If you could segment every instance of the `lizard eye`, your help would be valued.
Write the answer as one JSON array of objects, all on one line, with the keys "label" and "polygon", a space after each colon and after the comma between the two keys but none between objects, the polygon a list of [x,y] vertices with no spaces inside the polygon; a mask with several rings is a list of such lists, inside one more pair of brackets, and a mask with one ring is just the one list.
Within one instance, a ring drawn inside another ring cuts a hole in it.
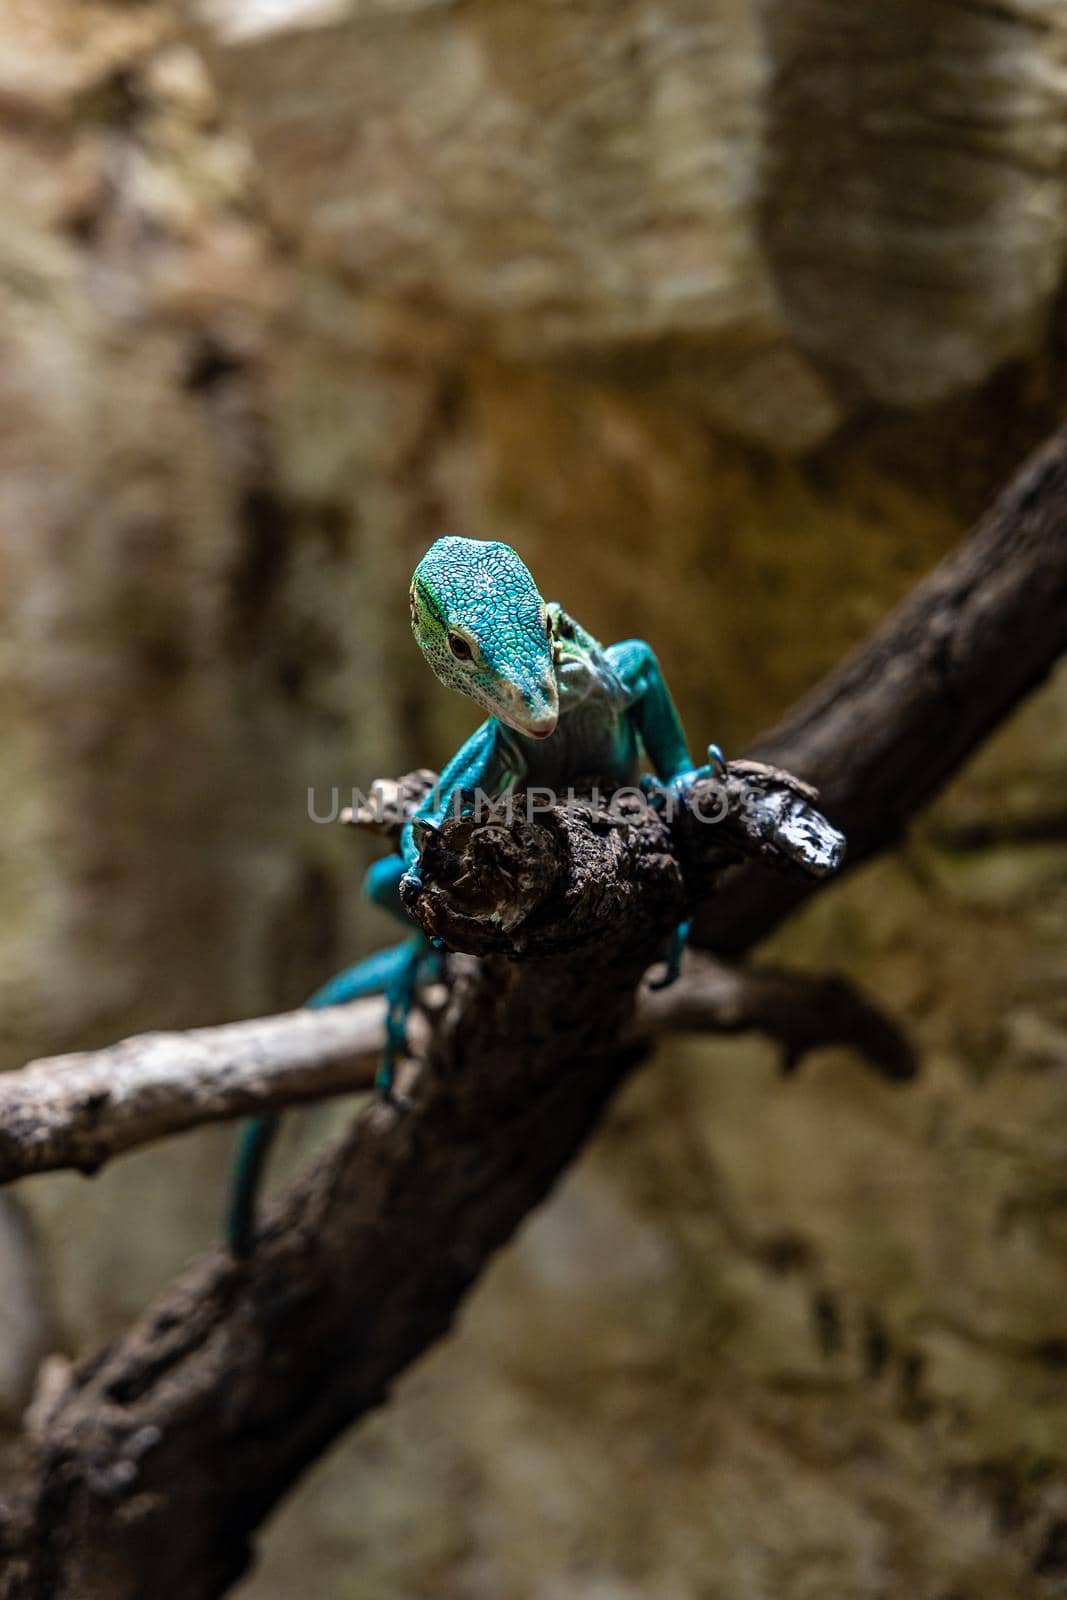
[{"label": "lizard eye", "polygon": [[467,640],[456,634],[450,633],[448,637],[449,646],[453,655],[459,660],[470,660],[473,654],[471,646]]}]

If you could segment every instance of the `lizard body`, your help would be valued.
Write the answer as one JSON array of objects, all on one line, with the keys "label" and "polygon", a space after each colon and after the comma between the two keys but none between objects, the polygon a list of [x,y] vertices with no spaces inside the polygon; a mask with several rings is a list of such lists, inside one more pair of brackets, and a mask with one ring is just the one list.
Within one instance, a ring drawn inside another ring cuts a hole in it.
[{"label": "lizard body", "polygon": [[[623,786],[637,782],[643,752],[662,782],[679,783],[695,773],[680,719],[651,647],[640,639],[604,647],[555,603],[546,604],[519,555],[504,543],[448,537],[436,541],[416,568],[410,590],[411,621],[416,640],[440,682],[468,695],[490,715],[461,747],[402,831],[399,852],[375,863],[365,876],[364,890],[371,900],[408,921],[400,899],[401,878],[418,872],[420,825],[435,826],[479,792],[492,799],[514,786],[541,786],[560,792],[582,779],[601,778]],[[370,993],[388,996],[387,1046],[378,1082],[383,1093],[391,1095],[393,1059],[403,1047],[405,1022],[418,983],[432,974],[436,957],[420,932],[393,949],[377,953],[332,979],[307,1002],[312,1006],[335,1005]],[[248,1251],[254,1230],[255,1191],[277,1119],[264,1117],[244,1131],[236,1174],[228,1237],[236,1253]],[[683,924],[669,966],[675,971],[685,933]]]}]

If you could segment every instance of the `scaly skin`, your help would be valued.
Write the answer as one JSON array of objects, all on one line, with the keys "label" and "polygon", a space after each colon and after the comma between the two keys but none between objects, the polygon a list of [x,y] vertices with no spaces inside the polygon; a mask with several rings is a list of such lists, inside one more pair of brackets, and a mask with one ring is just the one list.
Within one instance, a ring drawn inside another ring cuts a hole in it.
[{"label": "scaly skin", "polygon": [[[411,620],[416,640],[439,680],[476,700],[490,715],[445,767],[436,790],[430,792],[402,832],[400,852],[373,864],[363,886],[370,899],[408,922],[398,894],[402,876],[418,873],[417,823],[437,825],[478,791],[494,798],[513,785],[537,785],[561,791],[581,778],[598,777],[626,786],[637,782],[642,750],[661,781],[674,784],[695,774],[680,720],[650,645],[635,639],[604,648],[554,603],[546,604],[518,554],[504,543],[448,537],[437,540],[416,568],[410,590]],[[405,1024],[417,982],[431,973],[435,956],[419,933],[394,949],[379,953],[338,975],[308,1002],[312,1006],[338,1004],[367,994],[384,993],[388,999],[387,1045],[378,1079],[379,1090],[391,1097],[393,1062],[403,1046]],[[247,1253],[254,1235],[256,1188],[277,1119],[264,1117],[243,1130],[228,1234],[235,1253]],[[668,980],[676,974],[687,927],[683,925],[669,955]]]}]

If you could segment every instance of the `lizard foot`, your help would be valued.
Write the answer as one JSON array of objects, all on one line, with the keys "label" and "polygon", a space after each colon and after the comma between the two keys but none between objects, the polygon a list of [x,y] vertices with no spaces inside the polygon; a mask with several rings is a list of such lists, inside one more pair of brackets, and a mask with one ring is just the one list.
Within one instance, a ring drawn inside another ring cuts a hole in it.
[{"label": "lizard foot", "polygon": [[412,1102],[408,1096],[398,1093],[395,1088],[395,1073],[397,1062],[408,1053],[407,1036],[407,1023],[413,1007],[419,982],[433,981],[440,977],[443,964],[442,950],[429,947],[425,939],[417,936],[405,948],[405,957],[390,977],[384,991],[387,1005],[385,1046],[375,1079],[375,1088],[383,1101],[399,1110],[408,1110]]},{"label": "lizard foot", "polygon": [[692,924],[691,918],[678,924],[672,935],[666,958],[665,971],[663,976],[649,982],[649,988],[659,991],[670,986],[680,977],[681,963]]}]

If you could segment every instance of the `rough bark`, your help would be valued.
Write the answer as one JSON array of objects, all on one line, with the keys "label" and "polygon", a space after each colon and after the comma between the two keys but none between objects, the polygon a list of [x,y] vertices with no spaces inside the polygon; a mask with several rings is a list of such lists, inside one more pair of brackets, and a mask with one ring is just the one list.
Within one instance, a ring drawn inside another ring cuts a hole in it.
[{"label": "rough bark", "polygon": [[[968,540],[917,587],[880,630],[757,745],[754,754],[781,764],[818,787],[822,808],[848,839],[847,871],[900,842],[910,819],[938,790],[1014,705],[1046,678],[1067,643],[1067,437],[1060,434],[1024,467]],[[810,892],[811,884],[784,885],[754,865],[746,868],[699,913],[695,941],[727,957],[749,948]]]},{"label": "rough bark", "polygon": [[371,1000],[332,1010],[292,1012],[276,1017],[176,1033],[138,1035],[105,1049],[40,1060],[0,1078],[0,1184],[33,1173],[71,1167],[90,1174],[112,1157],[153,1140],[209,1122],[245,1115],[370,1086],[384,1035],[384,1002]]},{"label": "rough bark", "polygon": [[793,1072],[808,1052],[835,1044],[852,1048],[888,1079],[907,1080],[918,1070],[915,1052],[904,1033],[851,984],[839,977],[810,977],[772,967],[729,967],[705,957],[693,959],[686,976],[671,988],[644,992],[638,1007],[637,1022],[651,1031],[746,1033],[754,1030],[781,1044],[783,1071]]},{"label": "rough bark", "polygon": [[[5,1596],[118,1600],[150,1591],[161,1600],[217,1595],[245,1568],[250,1534],[293,1479],[353,1418],[382,1399],[395,1375],[447,1327],[465,1289],[579,1147],[611,1092],[640,1052],[626,1041],[634,987],[683,903],[682,873],[661,818],[649,809],[610,837],[618,871],[640,886],[640,916],[611,922],[611,936],[576,956],[540,952],[514,964],[494,956],[454,991],[407,1114],[379,1105],[271,1213],[258,1250],[246,1267],[215,1254],[200,1264],[119,1343],[79,1370],[38,1421],[36,1455],[20,1501],[8,1507],[2,1525]],[[1022,476],[969,545],[943,567],[874,641],[765,746],[778,759],[829,782],[836,817],[855,824],[860,859],[894,843],[907,817],[1054,662],[1063,646],[1067,439],[1061,437]],[[730,867],[738,887],[716,889],[711,930],[720,944],[752,942],[796,903],[797,890]]]}]

